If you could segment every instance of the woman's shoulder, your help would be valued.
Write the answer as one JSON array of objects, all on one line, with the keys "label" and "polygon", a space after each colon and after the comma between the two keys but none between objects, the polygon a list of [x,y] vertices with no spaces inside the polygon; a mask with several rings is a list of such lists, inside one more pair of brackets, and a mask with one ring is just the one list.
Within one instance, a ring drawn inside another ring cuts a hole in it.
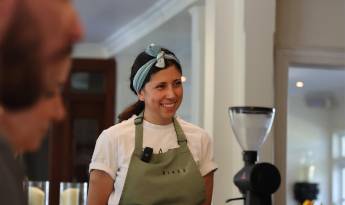
[{"label": "woman's shoulder", "polygon": [[119,136],[127,134],[128,132],[132,132],[134,129],[134,122],[135,116],[133,116],[127,120],[125,120],[110,127],[106,129],[101,133],[104,134],[112,136]]}]

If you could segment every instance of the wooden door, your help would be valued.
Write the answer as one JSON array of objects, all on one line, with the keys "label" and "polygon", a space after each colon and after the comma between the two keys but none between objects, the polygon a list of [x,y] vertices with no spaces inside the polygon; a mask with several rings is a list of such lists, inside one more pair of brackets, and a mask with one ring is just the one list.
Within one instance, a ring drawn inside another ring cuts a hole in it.
[{"label": "wooden door", "polygon": [[58,205],[59,197],[59,190],[60,182],[88,182],[88,168],[97,138],[101,131],[113,125],[115,117],[115,105],[114,101],[115,97],[115,60],[74,59],[70,76],[65,89],[64,94],[67,115],[64,121],[55,125],[52,130],[52,136],[49,141],[49,170],[50,192],[50,205]]}]

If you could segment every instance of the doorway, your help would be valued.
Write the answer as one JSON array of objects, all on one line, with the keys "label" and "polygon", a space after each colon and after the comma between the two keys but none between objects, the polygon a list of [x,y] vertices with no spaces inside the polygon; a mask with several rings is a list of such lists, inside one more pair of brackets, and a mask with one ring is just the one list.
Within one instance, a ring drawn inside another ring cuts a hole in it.
[{"label": "doorway", "polygon": [[[337,67],[309,65],[303,65],[291,65],[289,69],[287,115],[287,174],[286,178],[289,196],[288,199],[288,204],[296,204],[295,195],[300,194],[295,187],[303,185],[305,189],[309,186],[310,190],[305,195],[315,196],[315,204],[339,204],[343,205],[343,196],[338,193],[338,189],[345,190],[345,183],[341,183],[343,177],[341,171],[345,169],[341,165],[345,163],[345,159],[342,155],[335,153],[337,144],[332,144],[339,133],[344,133],[345,129],[345,68],[341,67]],[[314,191],[316,186],[319,191]]]},{"label": "doorway", "polygon": [[[276,51],[275,74],[275,105],[277,109],[274,131],[274,135],[275,163],[280,171],[282,178],[282,183],[280,188],[275,195],[275,203],[285,205],[294,205],[298,203],[294,200],[293,189],[293,180],[299,180],[300,175],[298,165],[300,163],[307,158],[316,158],[316,161],[320,159],[314,154],[319,152],[319,150],[309,149],[309,141],[302,141],[306,138],[301,128],[305,127],[289,114],[293,102],[289,97],[291,90],[289,86],[295,86],[296,82],[290,83],[290,70],[300,68],[307,76],[312,75],[312,70],[319,69],[316,71],[327,70],[343,70],[345,67],[345,52],[342,50],[323,50],[311,49],[307,50],[299,49],[281,49]],[[299,103],[306,107],[306,103],[312,103],[308,106],[316,106],[316,105],[328,107],[324,110],[335,109],[335,101],[333,101],[333,96],[324,91],[316,91],[314,92],[309,92],[308,96],[300,97]],[[323,183],[322,187],[323,192],[327,192],[328,200],[331,199],[334,192],[332,185],[332,177],[328,173],[328,177]],[[332,139],[328,144],[316,145],[317,143],[321,144],[323,142],[316,140],[312,140],[314,146],[326,147],[329,151],[322,150],[327,153],[328,157],[332,156],[329,150],[332,150]],[[315,81],[319,86],[325,88],[324,84],[333,80],[325,79],[322,81]],[[290,135],[296,135],[295,138],[302,138],[298,142],[299,144],[294,143],[294,138]],[[312,130],[319,135],[326,136],[321,131],[316,129]],[[301,127],[295,128],[291,127],[292,123],[299,125]],[[328,201],[322,201],[323,204],[333,204]],[[323,121],[315,115],[313,119]],[[315,178],[319,177],[317,174],[317,169],[315,169]],[[305,89],[311,85],[307,83],[304,86]],[[289,162],[293,159],[295,161],[294,165]],[[321,114],[321,110],[319,110],[319,115],[326,116]],[[327,133],[327,137],[333,134]],[[314,137],[309,137],[314,139],[317,135],[313,135]],[[296,109],[294,112],[300,114]],[[294,154],[300,156],[293,156]],[[326,163],[324,167],[328,166]],[[294,150],[293,154],[290,153]],[[332,108],[327,106],[333,106]]]}]

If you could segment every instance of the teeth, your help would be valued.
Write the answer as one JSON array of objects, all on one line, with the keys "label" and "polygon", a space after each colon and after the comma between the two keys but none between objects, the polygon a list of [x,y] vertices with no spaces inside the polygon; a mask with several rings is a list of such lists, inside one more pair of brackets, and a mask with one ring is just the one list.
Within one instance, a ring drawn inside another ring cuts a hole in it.
[{"label": "teeth", "polygon": [[172,104],[163,104],[162,103],[163,107],[170,108],[174,107],[175,103],[170,103]]}]

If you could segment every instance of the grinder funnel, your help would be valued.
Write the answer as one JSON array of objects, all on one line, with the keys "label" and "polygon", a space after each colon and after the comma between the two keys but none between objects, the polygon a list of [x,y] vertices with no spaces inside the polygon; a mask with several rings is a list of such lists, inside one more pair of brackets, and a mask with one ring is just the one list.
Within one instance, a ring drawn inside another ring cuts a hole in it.
[{"label": "grinder funnel", "polygon": [[275,108],[259,107],[252,107],[246,106],[244,107],[229,107],[229,113],[232,129],[235,135],[238,142],[243,150],[244,151],[258,151],[266,139],[269,132],[272,126],[273,121],[275,113]]}]

